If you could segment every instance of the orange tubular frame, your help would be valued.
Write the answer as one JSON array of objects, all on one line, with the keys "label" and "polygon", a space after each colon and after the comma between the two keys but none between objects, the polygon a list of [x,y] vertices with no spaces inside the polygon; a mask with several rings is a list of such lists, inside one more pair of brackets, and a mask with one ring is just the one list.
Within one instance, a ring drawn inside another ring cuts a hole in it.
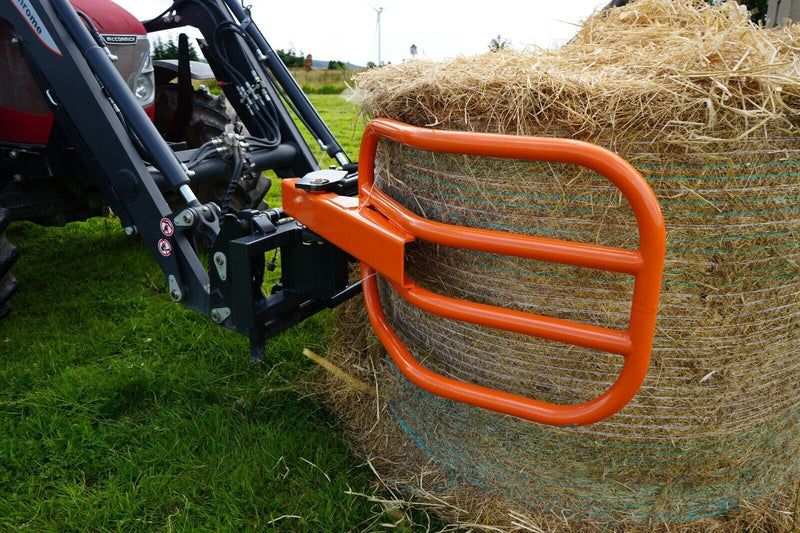
[{"label": "orange tubular frame", "polygon": [[[381,341],[402,372],[416,385],[440,396],[533,421],[560,426],[589,424],[610,417],[626,405],[639,389],[647,372],[653,339],[665,251],[665,226],[657,199],[641,175],[621,157],[597,145],[565,139],[528,137],[425,129],[386,119],[376,119],[367,126],[361,143],[359,169],[359,201],[329,193],[308,193],[294,188],[295,179],[283,181],[283,210],[328,240],[362,261],[363,292],[370,320]],[[422,150],[514,159],[569,163],[586,167],[608,178],[624,195],[634,210],[640,234],[640,249],[629,250],[456,226],[426,220],[414,214],[374,187],[375,152],[381,137]],[[605,393],[583,404],[556,405],[444,377],[420,365],[388,324],[378,293],[376,274],[377,270],[408,303],[439,316],[622,355],[625,360],[618,378]],[[624,332],[460,300],[433,293],[418,286],[404,273],[404,246],[417,238],[447,246],[624,273],[634,275],[635,283],[628,331]]]}]

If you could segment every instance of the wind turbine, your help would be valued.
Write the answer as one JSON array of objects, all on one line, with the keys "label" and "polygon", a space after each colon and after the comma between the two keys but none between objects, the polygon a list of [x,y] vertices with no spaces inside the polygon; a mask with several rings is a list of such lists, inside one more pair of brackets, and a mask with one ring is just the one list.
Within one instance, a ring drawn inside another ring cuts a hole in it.
[{"label": "wind turbine", "polygon": [[381,47],[381,15],[385,9],[393,6],[381,7],[375,7],[368,3],[369,6],[376,12],[377,16],[377,26],[378,48],[378,66],[382,66]]}]

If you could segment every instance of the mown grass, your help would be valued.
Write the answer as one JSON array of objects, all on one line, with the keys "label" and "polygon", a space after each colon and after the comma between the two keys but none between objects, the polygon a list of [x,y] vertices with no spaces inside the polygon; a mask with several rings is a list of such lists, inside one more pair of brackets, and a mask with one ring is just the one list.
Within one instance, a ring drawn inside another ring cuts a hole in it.
[{"label": "mown grass", "polygon": [[[295,385],[312,366],[300,353],[304,347],[325,352],[333,314],[322,313],[268,342],[266,363],[249,363],[248,341],[169,301],[164,277],[139,239],[126,237],[115,218],[98,218],[60,228],[44,228],[26,223],[13,224],[8,235],[22,255],[14,271],[21,285],[11,316],[0,322],[0,530],[25,528],[37,531],[105,530],[253,530],[328,531],[362,530],[380,521],[379,509],[351,492],[371,492],[372,474],[348,451],[347,438],[333,415],[316,399],[303,397]],[[362,126],[355,119],[355,107],[336,96],[312,96],[315,105],[355,159]],[[275,186],[268,196],[274,205],[280,191]]]}]

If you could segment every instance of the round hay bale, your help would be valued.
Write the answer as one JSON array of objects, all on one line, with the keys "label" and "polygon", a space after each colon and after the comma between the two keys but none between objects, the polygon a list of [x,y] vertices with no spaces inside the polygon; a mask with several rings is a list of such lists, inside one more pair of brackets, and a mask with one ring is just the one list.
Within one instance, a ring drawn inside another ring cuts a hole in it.
[{"label": "round hay bale", "polygon": [[[417,61],[364,73],[357,81],[365,113],[425,126],[460,130],[567,136],[613,148],[640,170],[660,200],[667,226],[667,257],[650,372],[640,392],[624,410],[606,421],[580,428],[550,428],[432,396],[409,383],[385,356],[355,307],[345,312],[330,359],[341,368],[376,385],[377,395],[369,398],[340,386],[330,393],[337,410],[348,418],[359,446],[382,476],[414,498],[422,498],[452,521],[516,529],[664,527],[692,530],[752,528],[778,530],[791,528],[795,503],[793,486],[800,466],[800,239],[800,136],[797,129],[800,105],[799,28],[764,30],[752,24],[733,1],[714,6],[688,0],[639,0],[625,7],[591,16],[572,43],[557,51],[500,52],[439,63]],[[418,215],[446,223],[635,249],[638,244],[634,215],[618,191],[602,177],[573,166],[429,153],[382,141],[376,169],[376,185]],[[382,282],[381,293],[386,317],[413,353],[431,369],[457,379],[557,403],[575,403],[593,398],[614,382],[622,362],[617,356],[439,318],[414,309]],[[626,329],[633,283],[629,276],[418,243],[408,251],[407,271],[422,287],[453,297],[619,329]]]}]

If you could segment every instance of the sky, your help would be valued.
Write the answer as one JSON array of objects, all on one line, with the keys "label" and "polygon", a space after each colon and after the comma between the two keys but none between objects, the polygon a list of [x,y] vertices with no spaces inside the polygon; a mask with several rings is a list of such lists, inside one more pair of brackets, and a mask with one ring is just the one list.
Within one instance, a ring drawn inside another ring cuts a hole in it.
[{"label": "sky", "polygon": [[[375,8],[385,7],[381,17],[381,54],[383,62],[399,63],[410,58],[410,45],[415,44],[418,50],[417,58],[440,59],[485,52],[492,38],[500,34],[519,49],[529,46],[552,47],[562,44],[576,33],[578,24],[594,11],[607,4],[609,0],[494,0],[479,2],[447,0],[313,0],[245,0],[245,4],[252,4],[253,18],[274,49],[290,49],[310,53],[315,59],[348,61],[363,66],[369,61],[378,62],[378,40]],[[140,19],[152,18],[171,5],[171,0],[114,0]],[[187,31],[192,37],[200,34]]]}]

